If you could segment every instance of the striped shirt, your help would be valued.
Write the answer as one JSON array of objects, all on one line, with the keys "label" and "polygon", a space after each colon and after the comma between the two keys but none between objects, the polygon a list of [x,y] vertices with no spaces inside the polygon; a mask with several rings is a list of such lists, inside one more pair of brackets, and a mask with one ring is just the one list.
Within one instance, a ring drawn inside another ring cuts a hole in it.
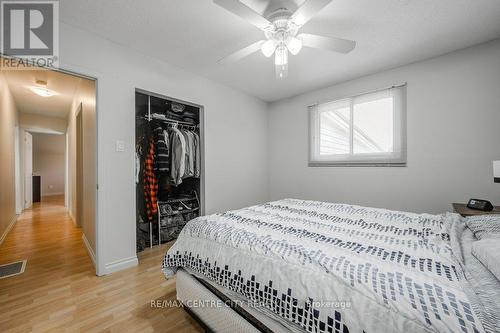
[{"label": "striped shirt", "polygon": [[167,174],[170,170],[170,164],[168,144],[168,135],[165,135],[165,130],[160,126],[158,126],[153,129],[154,138],[156,145],[155,172],[156,170],[160,174]]}]

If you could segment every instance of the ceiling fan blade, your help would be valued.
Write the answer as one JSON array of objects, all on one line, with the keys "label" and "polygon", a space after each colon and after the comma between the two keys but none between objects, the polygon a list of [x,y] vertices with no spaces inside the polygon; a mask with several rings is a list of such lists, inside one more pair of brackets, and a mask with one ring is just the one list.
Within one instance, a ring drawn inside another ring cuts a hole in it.
[{"label": "ceiling fan blade", "polygon": [[308,22],[313,16],[331,2],[333,0],[307,0],[302,6],[298,8],[296,12],[292,14],[290,20],[296,24],[296,25],[301,26]]},{"label": "ceiling fan blade", "polygon": [[356,42],[354,41],[339,38],[327,37],[305,33],[301,33],[296,37],[302,40],[304,46],[315,48],[328,50],[345,54],[350,52],[356,47]]},{"label": "ceiling fan blade", "polygon": [[231,64],[240,60],[250,55],[251,54],[260,50],[262,45],[265,41],[266,40],[261,40],[259,41],[254,43],[229,55],[223,58],[218,61],[219,64],[226,65]]},{"label": "ceiling fan blade", "polygon": [[214,0],[214,3],[220,6],[238,16],[247,21],[258,28],[263,30],[272,25],[272,23],[244,4],[238,0]]}]

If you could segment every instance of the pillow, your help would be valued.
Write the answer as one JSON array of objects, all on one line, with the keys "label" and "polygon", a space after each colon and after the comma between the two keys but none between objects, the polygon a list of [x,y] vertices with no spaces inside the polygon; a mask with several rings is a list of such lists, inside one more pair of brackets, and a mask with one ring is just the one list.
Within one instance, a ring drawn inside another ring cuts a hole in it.
[{"label": "pillow", "polygon": [[498,254],[500,253],[500,238],[489,238],[473,242],[472,249],[472,254],[498,279],[500,280],[500,258]]},{"label": "pillow", "polygon": [[477,239],[488,238],[492,237],[499,238],[500,236],[500,215],[484,215],[470,216],[465,218],[465,222],[467,226],[474,234]]}]

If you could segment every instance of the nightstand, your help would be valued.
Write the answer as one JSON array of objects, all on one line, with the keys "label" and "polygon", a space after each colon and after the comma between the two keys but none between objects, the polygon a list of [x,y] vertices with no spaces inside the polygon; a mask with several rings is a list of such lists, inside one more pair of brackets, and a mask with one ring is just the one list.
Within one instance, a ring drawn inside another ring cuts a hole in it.
[{"label": "nightstand", "polygon": [[452,204],[454,211],[464,217],[471,216],[479,215],[483,215],[500,214],[500,206],[494,206],[494,209],[491,211],[484,211],[469,209],[466,204],[458,203],[452,203]]}]

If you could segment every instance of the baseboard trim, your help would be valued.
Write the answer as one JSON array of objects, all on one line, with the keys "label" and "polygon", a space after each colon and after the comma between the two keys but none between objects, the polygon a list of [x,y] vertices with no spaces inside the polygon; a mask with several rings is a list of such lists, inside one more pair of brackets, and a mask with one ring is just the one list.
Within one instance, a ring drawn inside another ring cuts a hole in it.
[{"label": "baseboard trim", "polygon": [[3,242],[6,238],[8,234],[14,225],[17,221],[18,217],[18,215],[15,215],[12,219],[8,226],[0,238],[0,244],[1,246]]},{"label": "baseboard trim", "polygon": [[93,263],[94,267],[96,267],[96,257],[94,252],[88,240],[85,235],[86,234],[82,234],[82,239],[86,248],[87,251]]},{"label": "baseboard trim", "polygon": [[132,267],[138,265],[138,260],[137,256],[133,256],[131,257],[130,257],[111,262],[104,265],[104,270],[103,274],[105,275],[113,273],[117,271]]},{"label": "baseboard trim", "polygon": [[45,197],[57,196],[61,196],[64,195],[64,192],[58,192],[56,193],[52,193],[44,194],[43,193],[42,198]]}]

